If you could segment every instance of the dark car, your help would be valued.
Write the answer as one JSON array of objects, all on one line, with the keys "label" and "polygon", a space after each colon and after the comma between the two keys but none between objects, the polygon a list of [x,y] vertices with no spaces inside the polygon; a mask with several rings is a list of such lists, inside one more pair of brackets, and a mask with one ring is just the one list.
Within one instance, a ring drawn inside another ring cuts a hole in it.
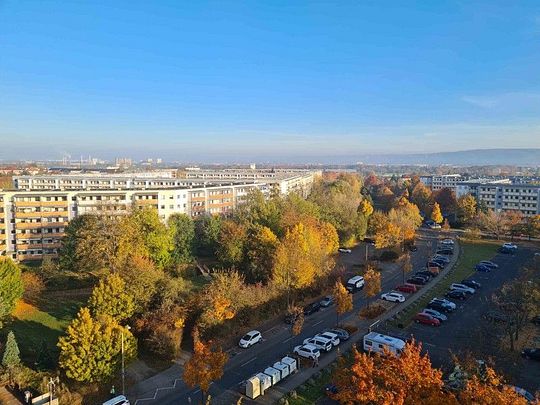
[{"label": "dark car", "polygon": [[483,265],[492,269],[495,269],[499,268],[499,265],[491,261],[485,260],[481,261],[477,264]]},{"label": "dark car", "polygon": [[521,353],[523,357],[527,359],[531,359],[535,360],[540,361],[540,348],[529,348],[522,350],[522,352]]},{"label": "dark car", "polygon": [[426,267],[439,267],[437,268],[442,269],[446,266],[441,262],[433,261],[429,261],[428,263],[427,261]]},{"label": "dark car", "polygon": [[467,298],[467,294],[465,292],[457,290],[451,290],[445,294],[446,297],[455,299],[464,300]]},{"label": "dark car", "polygon": [[375,240],[373,238],[369,238],[367,237],[363,239],[364,242],[370,244],[374,245],[375,244]]},{"label": "dark car", "polygon": [[491,272],[491,268],[488,267],[480,264],[478,264],[475,266],[475,270],[479,272],[484,272],[488,273]]},{"label": "dark car", "polygon": [[446,267],[446,266],[449,262],[449,260],[445,260],[445,258],[441,257],[439,258],[435,258],[431,260],[431,262],[440,264],[441,266],[442,264],[442,268]]},{"label": "dark car", "polygon": [[453,250],[448,248],[443,248],[445,249],[438,249],[436,252],[436,254],[445,255],[445,256],[449,256],[453,255]]},{"label": "dark car", "polygon": [[303,311],[305,316],[306,315],[307,316],[319,311],[321,308],[321,304],[318,302],[314,302],[304,307]]},{"label": "dark car", "polygon": [[320,305],[325,308],[330,306],[333,305],[334,301],[334,298],[331,296],[326,296],[320,301]]},{"label": "dark car", "polygon": [[462,280],[461,283],[462,284],[475,289],[475,290],[481,288],[481,284],[474,280]]},{"label": "dark car", "polygon": [[340,341],[345,341],[349,339],[350,337],[350,335],[346,330],[338,328],[333,328],[335,329],[330,329],[326,331],[336,334],[339,337]]},{"label": "dark car", "polygon": [[336,394],[338,393],[338,389],[336,385],[334,384],[327,384],[324,389],[327,396],[331,397]]},{"label": "dark car", "polygon": [[499,253],[513,255],[515,254],[515,249],[508,248],[502,247],[501,246],[498,250]]},{"label": "dark car", "polygon": [[427,282],[425,278],[421,277],[413,277],[409,279],[408,278],[407,283],[418,285],[425,285]]},{"label": "dark car", "polygon": [[453,311],[451,307],[448,306],[438,302],[431,302],[426,305],[427,308],[435,310],[441,312],[449,313]]},{"label": "dark car", "polygon": [[415,273],[415,276],[424,276],[430,279],[435,276],[435,274],[429,271],[425,270],[424,271],[420,271]]}]

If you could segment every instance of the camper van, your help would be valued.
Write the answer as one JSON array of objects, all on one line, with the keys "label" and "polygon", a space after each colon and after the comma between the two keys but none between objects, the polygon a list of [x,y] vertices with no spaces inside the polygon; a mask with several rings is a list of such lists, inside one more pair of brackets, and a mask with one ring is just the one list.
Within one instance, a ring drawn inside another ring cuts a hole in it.
[{"label": "camper van", "polygon": [[364,288],[364,278],[361,276],[354,276],[347,281],[346,288],[350,293],[354,293]]},{"label": "camper van", "polygon": [[389,336],[380,334],[375,332],[371,332],[364,336],[363,341],[363,345],[364,351],[368,352],[379,353],[383,354],[385,349],[392,353],[396,355],[400,355],[405,346],[405,342],[403,340]]}]

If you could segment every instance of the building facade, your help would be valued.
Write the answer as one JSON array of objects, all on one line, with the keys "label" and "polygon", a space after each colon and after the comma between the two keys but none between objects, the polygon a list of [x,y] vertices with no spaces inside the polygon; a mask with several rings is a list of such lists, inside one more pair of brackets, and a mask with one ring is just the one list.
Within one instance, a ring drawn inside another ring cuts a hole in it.
[{"label": "building facade", "polygon": [[451,174],[449,175],[440,175],[420,176],[420,180],[425,186],[429,188],[433,191],[437,191],[445,188],[449,188],[455,190],[457,183],[463,180],[461,175],[457,174]]}]

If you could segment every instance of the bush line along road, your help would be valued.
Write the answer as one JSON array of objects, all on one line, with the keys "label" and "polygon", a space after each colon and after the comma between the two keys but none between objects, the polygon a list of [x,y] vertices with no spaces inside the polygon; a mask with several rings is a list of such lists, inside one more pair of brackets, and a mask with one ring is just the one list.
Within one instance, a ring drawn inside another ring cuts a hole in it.
[{"label": "bush line along road", "polygon": [[[237,348],[230,350],[231,357],[225,368],[224,376],[212,385],[209,392],[215,403],[227,403],[223,397],[232,395],[227,390],[236,391],[236,387],[243,381],[272,364],[286,354],[292,352],[293,346],[301,344],[304,339],[311,337],[327,328],[335,327],[336,314],[334,305],[306,317],[301,334],[291,339],[290,326],[281,323],[267,330],[262,330],[263,342],[245,350]],[[176,365],[161,373],[134,386],[127,392],[136,405],[151,403],[168,404],[188,403],[188,397],[195,398],[200,394],[200,390],[187,388],[181,379],[182,369],[180,365]],[[421,230],[417,241],[418,251],[411,253],[411,260],[414,271],[424,268],[428,257],[435,251],[439,234]],[[354,310],[340,318],[340,323],[353,322],[360,325],[359,333],[353,335],[349,341],[341,345],[342,350],[348,349],[354,341],[359,340],[373,321],[359,321],[357,311],[367,303],[362,291],[353,295]],[[269,403],[309,378],[317,369],[304,370],[268,391],[259,401],[269,401]],[[399,266],[392,270],[382,270],[382,292],[388,292],[402,282],[402,272]],[[341,262],[349,273],[353,272],[353,264],[361,263],[365,255],[365,245],[361,244],[353,250],[351,254],[345,253],[341,254]],[[319,369],[336,358],[337,351],[321,355]],[[400,307],[406,306],[415,295],[411,296]],[[382,314],[387,318],[393,311]],[[279,395],[280,386],[284,392]]]}]

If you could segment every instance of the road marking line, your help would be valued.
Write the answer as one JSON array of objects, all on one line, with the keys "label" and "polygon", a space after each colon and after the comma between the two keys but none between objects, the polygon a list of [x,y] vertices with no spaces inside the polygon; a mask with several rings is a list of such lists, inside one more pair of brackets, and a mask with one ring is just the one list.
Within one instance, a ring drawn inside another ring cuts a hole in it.
[{"label": "road marking line", "polygon": [[322,323],[325,321],[322,320],[318,322],[313,325],[313,326],[317,326],[317,325]]},{"label": "road marking line", "polygon": [[255,357],[251,359],[241,365],[241,367],[242,367],[250,363],[255,360],[256,360],[257,357]]},{"label": "road marking line", "polygon": [[263,332],[264,333],[268,333],[277,328],[278,327],[280,326],[275,326]]},{"label": "road marking line", "polygon": [[292,337],[290,337],[288,338],[281,343],[285,343],[291,340],[292,339],[294,338]]}]

